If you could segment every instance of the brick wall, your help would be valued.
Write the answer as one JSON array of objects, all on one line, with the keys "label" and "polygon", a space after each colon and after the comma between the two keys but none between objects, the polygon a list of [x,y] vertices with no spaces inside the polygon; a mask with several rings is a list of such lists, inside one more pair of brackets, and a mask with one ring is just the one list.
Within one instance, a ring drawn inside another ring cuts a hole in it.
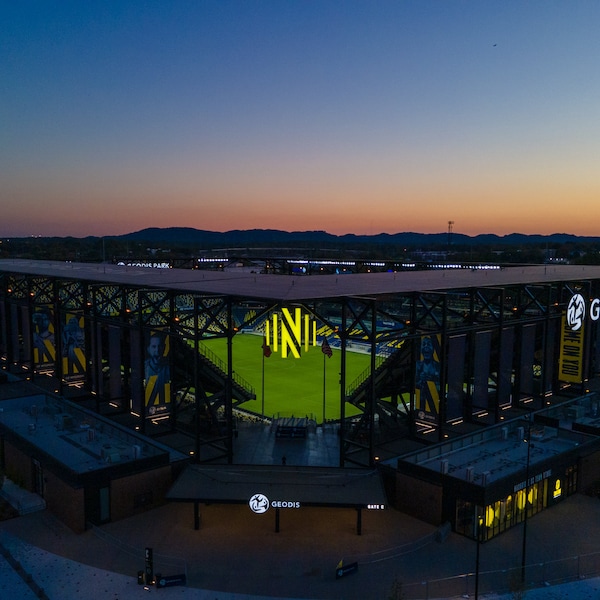
[{"label": "brick wall", "polygon": [[[110,484],[111,512],[111,521],[119,520],[160,505],[164,503],[166,494],[172,484],[173,476],[171,465],[167,465],[160,468],[112,480]],[[77,533],[83,532],[86,527],[85,502],[85,489],[71,486],[42,465],[44,481],[44,497],[48,510]],[[20,487],[33,492],[32,458],[5,440],[4,451],[7,477]]]},{"label": "brick wall", "polygon": [[166,494],[172,483],[171,466],[165,466],[160,468],[113,480],[111,484],[111,522],[128,517],[153,507],[164,503]]},{"label": "brick wall", "polygon": [[443,489],[439,486],[398,473],[396,479],[396,504],[397,508],[408,514],[421,520],[437,526],[442,523],[442,507]]},{"label": "brick wall", "polygon": [[585,492],[590,488],[600,488],[600,451],[580,459],[577,490],[580,492]]},{"label": "brick wall", "polygon": [[74,531],[81,534],[85,529],[85,496],[83,488],[75,489],[50,472],[44,470],[45,487],[44,496],[47,505],[47,509],[62,521]]}]

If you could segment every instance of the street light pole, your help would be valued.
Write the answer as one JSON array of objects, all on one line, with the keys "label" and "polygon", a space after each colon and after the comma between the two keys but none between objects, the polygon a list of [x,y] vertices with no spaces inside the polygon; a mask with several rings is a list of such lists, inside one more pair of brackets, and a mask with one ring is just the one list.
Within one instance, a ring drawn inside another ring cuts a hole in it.
[{"label": "street light pole", "polygon": [[530,419],[531,415],[527,415],[527,429],[526,438],[527,448],[526,471],[525,494],[525,501],[524,505],[525,511],[523,526],[523,535],[521,573],[521,582],[524,584],[525,580],[526,558],[527,540],[528,505],[529,487],[530,458],[531,440],[531,423]]},{"label": "street light pole", "polygon": [[[477,522],[476,533],[477,539],[476,560],[475,583],[475,600],[478,600],[479,595],[479,582],[480,560],[481,532],[483,518],[478,514],[477,517]],[[485,513],[485,507],[484,510]]]}]

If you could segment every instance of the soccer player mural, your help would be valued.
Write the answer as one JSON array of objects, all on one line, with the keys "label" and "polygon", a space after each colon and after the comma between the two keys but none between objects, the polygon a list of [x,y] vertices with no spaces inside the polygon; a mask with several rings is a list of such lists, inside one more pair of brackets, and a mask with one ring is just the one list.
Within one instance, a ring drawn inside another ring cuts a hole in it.
[{"label": "soccer player mural", "polygon": [[416,365],[415,380],[415,405],[417,412],[417,418],[438,424],[440,393],[440,364],[439,360],[440,352],[440,335],[426,336],[421,337],[420,355]]},{"label": "soccer player mural", "polygon": [[63,373],[64,377],[70,380],[75,380],[84,376],[86,368],[85,349],[85,336],[83,326],[83,317],[75,314],[66,314],[66,322],[62,332],[62,343]]},{"label": "soccer player mural", "polygon": [[158,330],[150,331],[147,337],[145,368],[145,395],[146,417],[153,418],[169,415],[171,403],[171,376],[169,358],[169,337],[165,332]]},{"label": "soccer player mural", "polygon": [[34,363],[37,367],[41,367],[54,365],[56,358],[56,351],[54,330],[53,317],[53,313],[50,307],[44,306],[37,308],[32,316],[33,326],[33,341]]}]

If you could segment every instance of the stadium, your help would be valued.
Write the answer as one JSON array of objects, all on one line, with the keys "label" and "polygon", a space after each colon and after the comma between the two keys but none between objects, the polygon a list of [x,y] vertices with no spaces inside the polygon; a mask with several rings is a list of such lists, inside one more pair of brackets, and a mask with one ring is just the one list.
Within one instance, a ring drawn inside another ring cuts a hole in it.
[{"label": "stadium", "polygon": [[[49,505],[67,489],[80,509],[77,522],[68,522],[77,531],[170,501],[189,502],[198,528],[200,503],[248,504],[255,513],[266,497],[274,511],[277,531],[282,513],[311,505],[357,509],[356,533],[362,533],[362,511],[395,507],[435,525],[484,542],[574,493],[590,490],[600,479],[600,401],[593,390],[600,366],[599,321],[600,267],[549,265],[511,267],[443,265],[417,270],[406,264],[385,272],[277,275],[264,273],[3,259],[0,263],[0,355],[5,383],[28,381],[44,392],[13,407],[27,418],[9,423],[9,403],[2,419],[2,459],[6,473],[21,471],[23,484],[46,498]],[[102,473],[101,484],[70,468],[58,447],[65,441],[99,463],[84,468]],[[53,417],[56,440],[35,444],[42,413]],[[94,449],[98,436],[110,436],[111,451]]]}]

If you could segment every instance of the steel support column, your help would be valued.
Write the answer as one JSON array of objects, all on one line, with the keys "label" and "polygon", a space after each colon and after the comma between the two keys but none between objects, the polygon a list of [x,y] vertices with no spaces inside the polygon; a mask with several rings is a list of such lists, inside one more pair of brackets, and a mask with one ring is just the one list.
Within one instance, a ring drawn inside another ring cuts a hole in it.
[{"label": "steel support column", "polygon": [[340,386],[340,414],[339,435],[340,457],[339,461],[340,467],[345,467],[345,448],[346,426],[345,408],[346,400],[346,379],[347,325],[347,303],[345,300],[342,305],[341,324],[341,330],[339,334],[341,342]]}]

